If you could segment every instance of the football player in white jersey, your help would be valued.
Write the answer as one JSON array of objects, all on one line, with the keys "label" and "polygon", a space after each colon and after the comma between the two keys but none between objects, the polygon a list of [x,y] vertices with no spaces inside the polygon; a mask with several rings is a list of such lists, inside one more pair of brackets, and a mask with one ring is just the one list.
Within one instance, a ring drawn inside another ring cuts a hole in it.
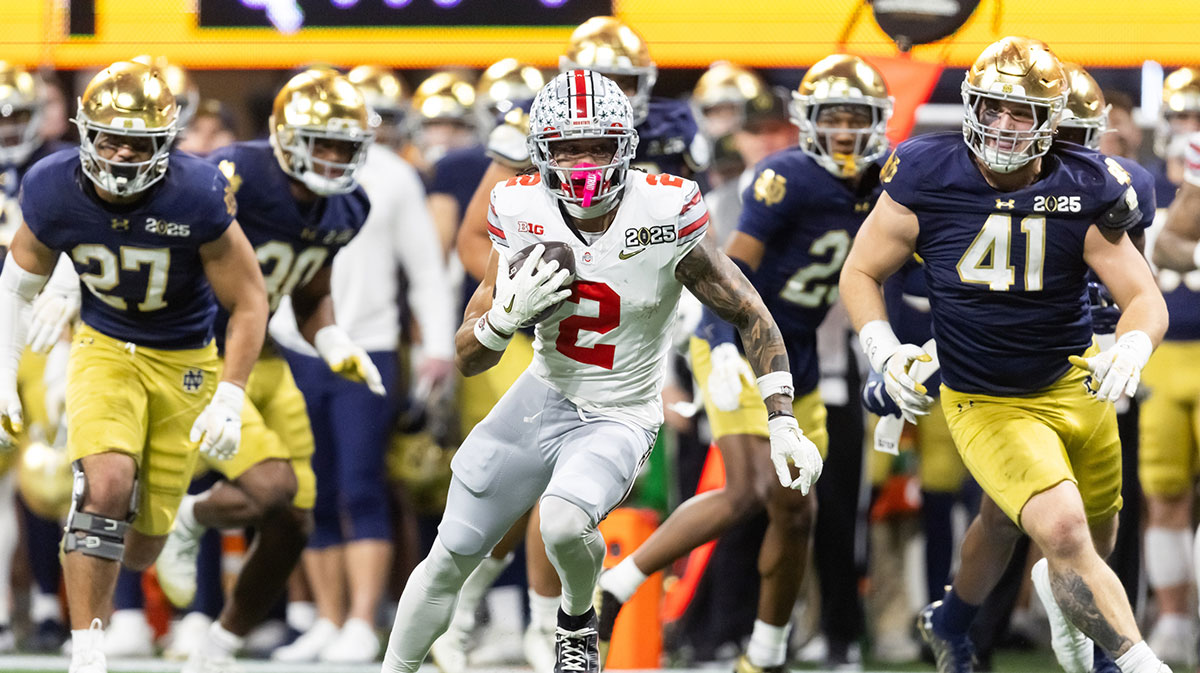
[{"label": "football player in white jersey", "polygon": [[[768,411],[772,454],[782,483],[807,493],[823,467],[817,447],[801,433],[791,411],[792,382],[781,334],[754,288],[706,234],[708,215],[696,183],[676,176],[645,174],[628,168],[638,143],[629,100],[614,82],[594,71],[573,70],[561,74],[540,91],[531,108],[529,146],[537,173],[514,178],[493,188],[488,220],[493,249],[485,279],[472,298],[456,338],[456,362],[466,376],[496,365],[516,328],[534,322],[545,309],[564,304],[536,325],[534,362],[464,442],[455,457],[446,510],[430,554],[413,572],[401,598],[382,670],[416,672],[435,638],[448,626],[462,582],[521,514],[538,502],[545,548],[564,585],[556,635],[556,671],[600,671],[595,613],[590,603],[606,548],[596,526],[626,495],[663,419],[660,397],[674,311],[684,287],[739,329]],[[541,259],[545,243],[568,243],[575,257],[576,274]],[[535,245],[514,276],[507,273],[509,256]]]}]

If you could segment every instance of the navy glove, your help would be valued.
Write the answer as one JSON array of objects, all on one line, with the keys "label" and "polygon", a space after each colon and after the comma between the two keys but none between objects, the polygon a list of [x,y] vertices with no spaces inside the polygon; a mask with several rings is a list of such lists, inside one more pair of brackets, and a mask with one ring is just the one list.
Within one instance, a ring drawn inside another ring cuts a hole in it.
[{"label": "navy glove", "polygon": [[1088,295],[1090,303],[1093,332],[1098,335],[1114,333],[1122,312],[1116,304],[1112,295],[1102,283],[1096,282],[1088,282]]},{"label": "navy glove", "polygon": [[879,416],[894,416],[899,417],[901,413],[900,408],[886,391],[882,374],[871,372],[861,392],[862,404],[868,411]]}]

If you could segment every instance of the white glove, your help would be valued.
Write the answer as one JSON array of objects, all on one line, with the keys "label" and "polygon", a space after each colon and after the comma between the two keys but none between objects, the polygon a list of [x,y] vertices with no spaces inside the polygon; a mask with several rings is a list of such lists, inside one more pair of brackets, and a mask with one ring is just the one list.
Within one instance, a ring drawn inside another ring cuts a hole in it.
[{"label": "white glove", "polygon": [[353,342],[345,331],[336,325],[328,325],[317,332],[314,338],[314,346],[331,371],[349,380],[366,384],[371,392],[380,396],[386,396],[386,390],[383,384],[381,375],[365,350]]},{"label": "white glove", "polygon": [[58,426],[65,407],[65,402],[67,382],[67,371],[69,360],[70,344],[59,340],[46,356],[43,378],[43,382],[45,386],[45,403],[50,427]]},{"label": "white glove", "polygon": [[570,270],[560,269],[557,261],[541,262],[545,246],[538,244],[514,276],[510,278],[505,265],[498,269],[496,280],[496,292],[491,309],[487,312],[487,322],[503,334],[512,334],[542,311],[568,298],[571,293],[569,287],[564,287],[571,277]]},{"label": "white glove", "polygon": [[911,375],[912,366],[918,362],[929,362],[933,359],[924,349],[914,344],[903,344],[885,361],[883,370],[885,390],[900,408],[903,418],[910,423],[916,424],[915,416],[928,414],[935,400],[928,395],[926,387]]},{"label": "white glove", "polygon": [[[811,487],[819,478],[823,468],[823,461],[816,445],[801,432],[795,418],[791,416],[778,416],[767,421],[770,435],[770,456],[781,484],[786,487],[800,491],[802,495],[807,495]],[[800,475],[793,480],[788,466],[789,462],[796,466]]]},{"label": "white glove", "polygon": [[0,383],[0,453],[7,452],[15,446],[15,437],[23,431],[23,415],[21,402],[17,391],[16,376],[12,374],[3,376],[4,381]]},{"label": "white glove", "polygon": [[1153,344],[1146,332],[1135,330],[1123,334],[1114,345],[1088,358],[1073,355],[1068,357],[1071,364],[1092,374],[1093,380],[1089,386],[1089,391],[1099,399],[1115,403],[1124,395],[1132,397],[1136,391],[1139,383],[1141,370],[1146,364],[1153,351]]},{"label": "white glove", "polygon": [[711,361],[712,369],[706,381],[708,397],[719,410],[729,412],[737,410],[740,405],[740,397],[744,382],[755,385],[756,378],[753,372],[734,344],[730,343],[722,343],[711,349]]},{"label": "white glove", "polygon": [[81,304],[80,288],[78,282],[73,285],[50,284],[33,301],[28,340],[32,351],[39,353],[48,352],[61,338],[64,331],[79,313]]},{"label": "white glove", "polygon": [[190,442],[200,442],[199,452],[218,460],[227,460],[236,455],[239,446],[242,422],[242,414],[245,397],[244,390],[231,382],[221,381],[218,386],[210,402],[196,419],[190,432]]}]

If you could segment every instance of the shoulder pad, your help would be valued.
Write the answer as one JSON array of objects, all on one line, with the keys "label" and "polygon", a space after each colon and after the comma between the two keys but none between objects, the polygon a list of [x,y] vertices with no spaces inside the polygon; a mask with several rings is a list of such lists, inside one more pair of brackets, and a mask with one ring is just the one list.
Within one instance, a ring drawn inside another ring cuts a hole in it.
[{"label": "shoulder pad", "polygon": [[1098,224],[1106,229],[1116,231],[1126,231],[1139,223],[1142,217],[1138,202],[1136,191],[1131,185],[1125,189],[1124,196],[1111,206],[1104,213]]},{"label": "shoulder pad", "polygon": [[699,189],[694,181],[670,174],[646,174],[630,171],[631,178],[627,183],[627,189],[632,187],[635,194],[642,200],[641,205],[655,221],[674,221],[678,217],[686,199]]},{"label": "shoulder pad", "polygon": [[498,184],[493,188],[491,196],[491,204],[499,216],[514,216],[524,211],[533,200],[531,190],[542,189],[540,173],[518,175]]}]

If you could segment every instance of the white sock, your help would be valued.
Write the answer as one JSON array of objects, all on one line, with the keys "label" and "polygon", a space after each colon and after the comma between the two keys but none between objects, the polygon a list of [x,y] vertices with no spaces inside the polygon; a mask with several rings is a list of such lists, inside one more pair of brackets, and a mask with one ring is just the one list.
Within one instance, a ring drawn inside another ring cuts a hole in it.
[{"label": "white sock", "polygon": [[12,561],[16,550],[18,533],[18,523],[16,513],[15,486],[15,469],[0,477],[0,625],[10,624],[12,599],[11,588],[11,577]]},{"label": "white sock", "polygon": [[30,593],[30,620],[36,624],[45,621],[63,622],[62,609],[56,594],[46,594],[34,589]]},{"label": "white sock", "polygon": [[501,633],[519,633],[521,624],[523,620],[523,600],[518,586],[501,586],[493,588],[489,591],[486,598],[491,618],[491,625],[493,629],[499,627]]},{"label": "white sock", "polygon": [[530,628],[543,631],[554,631],[557,625],[557,613],[561,600],[561,595],[551,596],[542,596],[530,588],[528,592],[530,611]]},{"label": "white sock", "polygon": [[1145,641],[1141,641],[1132,647],[1123,655],[1115,660],[1122,673],[1158,673],[1163,664],[1151,650]]},{"label": "white sock", "polygon": [[468,633],[475,627],[476,611],[482,600],[488,593],[498,576],[511,564],[514,555],[510,553],[506,556],[498,559],[490,556],[484,558],[469,576],[459,592],[458,602],[451,624],[453,629]]},{"label": "white sock", "polygon": [[188,494],[184,496],[177,511],[175,519],[175,525],[183,527],[189,530],[194,531],[201,528],[201,524],[196,520],[194,509],[198,496]]},{"label": "white sock", "polygon": [[763,668],[784,665],[786,658],[786,649],[791,625],[775,626],[756,619],[746,652],[747,657],[751,664]]},{"label": "white sock", "polygon": [[647,580],[648,576],[640,570],[634,562],[633,557],[629,555],[616,566],[600,575],[599,582],[601,588],[613,594],[617,599],[623,603],[628,601],[642,584]]},{"label": "white sock", "polygon": [[234,656],[242,647],[244,643],[244,638],[226,630],[218,620],[212,623],[202,646],[204,653],[212,658],[226,658]]},{"label": "white sock", "polygon": [[301,633],[307,632],[315,624],[317,617],[317,611],[314,603],[310,601],[290,601],[286,607],[286,622],[289,627]]},{"label": "white sock", "polygon": [[1145,564],[1148,584],[1152,588],[1174,587],[1190,583],[1195,568],[1192,562],[1193,538],[1191,529],[1176,529],[1155,526],[1148,528],[1145,533],[1145,548],[1154,552],[1145,554]]}]

